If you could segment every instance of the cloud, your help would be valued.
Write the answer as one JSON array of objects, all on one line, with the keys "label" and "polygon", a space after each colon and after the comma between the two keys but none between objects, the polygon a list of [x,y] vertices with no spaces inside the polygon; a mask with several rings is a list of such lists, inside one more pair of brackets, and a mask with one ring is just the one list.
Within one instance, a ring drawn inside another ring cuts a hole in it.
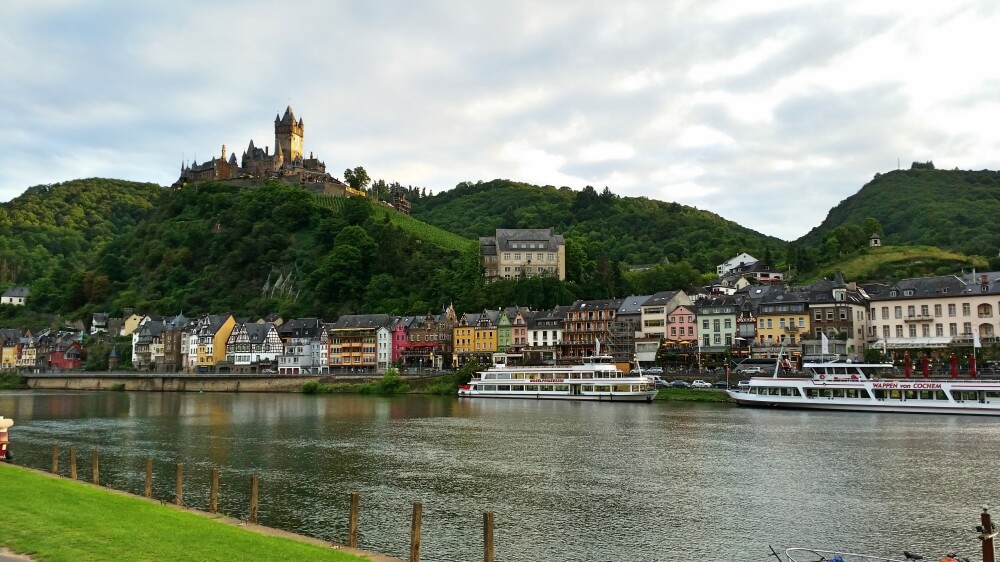
[{"label": "cloud", "polygon": [[661,1],[538,3],[515,0],[501,4],[447,1],[370,3],[291,1],[279,9],[264,1],[154,3],[11,0],[0,23],[1,118],[6,125],[0,143],[0,200],[10,199],[32,185],[95,175],[171,184],[182,159],[203,161],[226,147],[240,153],[249,141],[273,147],[272,116],[290,103],[306,124],[305,146],[335,171],[363,164],[372,176],[441,192],[462,181],[505,177],[538,184],[607,186],[616,193],[692,204],[768,234],[792,240],[819,224],[831,206],[855,192],[876,173],[916,160],[934,160],[939,167],[994,168],[1000,167],[1000,131],[990,126],[1000,115],[1000,87],[990,71],[1000,46],[1000,6],[984,0],[914,6],[901,0],[825,2]]}]

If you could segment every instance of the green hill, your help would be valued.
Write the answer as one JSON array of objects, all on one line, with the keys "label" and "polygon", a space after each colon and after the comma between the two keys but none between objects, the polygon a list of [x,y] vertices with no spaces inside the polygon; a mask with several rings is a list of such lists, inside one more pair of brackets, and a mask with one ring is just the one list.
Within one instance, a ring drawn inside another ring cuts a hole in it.
[{"label": "green hill", "polygon": [[892,246],[913,245],[933,246],[971,255],[995,256],[1000,248],[1000,231],[995,226],[995,218],[1000,215],[1000,172],[988,171],[934,170],[931,164],[917,164],[915,168],[879,174],[857,192],[832,208],[823,222],[796,242],[802,246],[821,247],[833,235],[841,244],[847,239],[857,239],[851,244],[866,245],[873,218],[882,229],[884,244]]},{"label": "green hill", "polygon": [[778,238],[767,236],[726,220],[712,213],[673,203],[616,195],[606,188],[600,194],[590,186],[578,192],[565,187],[539,186],[499,179],[488,182],[462,183],[452,190],[428,197],[417,198],[412,205],[412,213],[415,218],[471,239],[492,235],[497,228],[552,228],[567,238],[567,247],[574,243],[591,260],[605,260],[625,264],[644,264],[686,260],[701,272],[712,271],[716,265],[741,252],[763,253],[766,247],[781,255],[786,243]]}]

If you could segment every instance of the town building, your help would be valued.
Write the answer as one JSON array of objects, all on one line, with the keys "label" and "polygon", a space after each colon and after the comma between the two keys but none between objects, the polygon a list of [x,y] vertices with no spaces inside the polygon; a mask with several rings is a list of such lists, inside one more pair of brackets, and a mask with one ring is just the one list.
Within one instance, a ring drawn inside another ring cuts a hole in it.
[{"label": "town building", "polygon": [[718,265],[716,274],[720,277],[725,275],[734,268],[751,264],[758,261],[756,258],[744,252]]},{"label": "town building", "polygon": [[594,355],[597,347],[608,340],[609,329],[624,299],[605,299],[601,300],[577,301],[572,304],[567,312],[563,328],[563,340],[561,346],[561,360],[566,361],[578,361],[583,357]]}]

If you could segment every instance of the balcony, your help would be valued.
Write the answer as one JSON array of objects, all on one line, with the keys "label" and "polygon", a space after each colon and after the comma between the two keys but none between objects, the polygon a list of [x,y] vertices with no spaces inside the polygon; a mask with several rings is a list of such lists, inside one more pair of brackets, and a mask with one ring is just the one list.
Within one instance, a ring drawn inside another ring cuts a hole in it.
[{"label": "balcony", "polygon": [[980,318],[992,318],[994,314],[990,313],[979,313],[978,316]]},{"label": "balcony", "polygon": [[931,322],[934,318],[929,314],[917,314],[915,315],[911,315],[904,317],[904,322]]}]

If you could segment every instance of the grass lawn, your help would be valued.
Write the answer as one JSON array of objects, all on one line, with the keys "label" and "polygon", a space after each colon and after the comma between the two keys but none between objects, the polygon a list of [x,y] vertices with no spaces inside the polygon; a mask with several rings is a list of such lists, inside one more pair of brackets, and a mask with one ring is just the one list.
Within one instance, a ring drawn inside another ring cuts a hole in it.
[{"label": "grass lawn", "polygon": [[20,467],[0,463],[0,545],[29,556],[38,561],[62,562],[105,561],[155,561],[176,560],[209,561],[267,560],[348,562],[368,559],[322,546],[254,532],[158,503],[113,492],[72,480],[49,477]]},{"label": "grass lawn", "polygon": [[655,399],[660,400],[688,401],[697,402],[726,402],[730,400],[727,393],[723,390],[718,389],[674,388],[667,388],[660,390]]}]

